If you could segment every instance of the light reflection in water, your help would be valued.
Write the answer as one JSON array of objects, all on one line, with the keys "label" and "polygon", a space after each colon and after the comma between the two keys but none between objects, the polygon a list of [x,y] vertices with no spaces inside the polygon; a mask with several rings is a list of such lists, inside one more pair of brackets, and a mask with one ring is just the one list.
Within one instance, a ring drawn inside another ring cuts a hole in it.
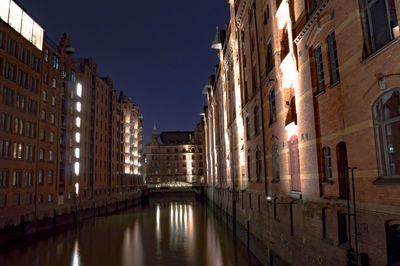
[{"label": "light reflection in water", "polygon": [[129,228],[125,230],[124,237],[125,242],[124,240],[123,260],[123,264],[124,266],[128,266],[132,265],[139,266],[144,265],[143,257],[144,253],[143,242],[141,235],[140,229],[140,225],[138,220],[136,220],[134,226],[134,227],[131,231]]},{"label": "light reflection in water", "polygon": [[73,253],[71,266],[80,266],[80,262],[79,247],[78,240],[75,240],[74,248]]}]

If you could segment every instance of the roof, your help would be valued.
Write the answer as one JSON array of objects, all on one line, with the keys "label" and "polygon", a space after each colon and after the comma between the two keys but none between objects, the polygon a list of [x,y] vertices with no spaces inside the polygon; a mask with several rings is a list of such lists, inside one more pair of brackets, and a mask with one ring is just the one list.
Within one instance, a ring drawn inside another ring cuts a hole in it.
[{"label": "roof", "polygon": [[192,131],[186,131],[182,132],[180,131],[176,131],[174,132],[162,132],[160,135],[161,140],[164,145],[178,145],[189,144],[194,136],[194,132]]}]

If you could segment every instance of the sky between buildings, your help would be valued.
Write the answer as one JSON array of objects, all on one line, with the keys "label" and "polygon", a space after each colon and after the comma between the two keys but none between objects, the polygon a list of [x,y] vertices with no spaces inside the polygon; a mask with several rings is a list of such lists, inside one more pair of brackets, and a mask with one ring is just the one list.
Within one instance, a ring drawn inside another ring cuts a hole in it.
[{"label": "sky between buildings", "polygon": [[35,20],[45,29],[46,34],[57,43],[64,32],[70,35],[72,44],[76,50],[76,57],[92,57],[97,62],[99,75],[109,76],[113,79],[115,89],[122,90],[140,106],[145,121],[145,143],[150,138],[154,121],[159,131],[193,130],[195,125],[200,119],[200,112],[206,101],[201,93],[204,85],[217,63],[217,51],[209,48],[216,31],[216,26],[224,27],[229,21],[229,6],[227,0],[115,0],[111,1],[99,0],[35,0],[27,1],[18,0],[17,3]]}]

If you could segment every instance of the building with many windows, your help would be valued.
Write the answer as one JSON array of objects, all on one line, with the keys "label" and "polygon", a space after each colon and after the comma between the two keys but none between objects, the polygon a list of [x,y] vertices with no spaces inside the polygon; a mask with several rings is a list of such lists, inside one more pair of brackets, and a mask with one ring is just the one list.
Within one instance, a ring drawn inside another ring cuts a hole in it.
[{"label": "building with many windows", "polygon": [[[17,231],[25,230],[25,225],[38,226],[42,223],[45,228],[50,219],[56,221],[60,216],[72,222],[67,216],[79,211],[93,213],[92,208],[110,206],[116,202],[139,196],[137,189],[143,182],[143,169],[142,134],[143,120],[138,106],[131,104],[129,108],[132,125],[131,137],[127,143],[132,146],[132,166],[127,177],[123,171],[122,146],[125,134],[123,130],[125,110],[125,102],[132,102],[129,97],[117,94],[111,78],[99,75],[96,63],[92,58],[73,58],[74,50],[67,34],[63,34],[58,44],[52,41],[38,24],[15,3],[10,0],[11,12],[0,11],[0,187],[0,241],[13,237]],[[14,21],[14,16],[17,11],[21,13],[22,21]],[[27,233],[35,232],[27,227]]]},{"label": "building with many windows", "polygon": [[182,132],[178,131],[174,132],[163,132],[158,135],[156,127],[154,124],[153,134],[151,139],[146,145],[146,157],[147,161],[146,166],[146,184],[156,184],[172,182],[200,183],[204,181],[204,167],[203,158],[204,154],[203,147],[203,125],[201,122],[196,125],[195,131]]},{"label": "building with many windows", "polygon": [[204,89],[208,103],[204,113],[207,196],[230,216],[234,226],[242,227],[249,232],[250,248],[262,243],[263,252],[257,254],[260,259],[271,264],[281,261],[296,265],[345,265],[395,265],[400,262],[400,208],[398,171],[399,167],[398,143],[399,95],[400,78],[398,67],[400,2],[396,0],[353,1],[305,0],[258,0],[254,1],[230,0],[231,22],[225,30],[218,31],[212,45],[219,53],[220,62]]}]

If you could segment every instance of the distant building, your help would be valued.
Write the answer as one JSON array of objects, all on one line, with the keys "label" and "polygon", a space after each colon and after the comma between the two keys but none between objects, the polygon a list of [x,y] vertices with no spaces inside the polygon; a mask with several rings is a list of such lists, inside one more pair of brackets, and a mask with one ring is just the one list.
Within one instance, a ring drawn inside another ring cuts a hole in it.
[{"label": "distant building", "polygon": [[203,148],[203,123],[198,123],[196,127],[195,131],[179,132],[181,131],[169,132],[162,132],[161,134],[157,134],[157,130],[155,124],[154,126],[152,138],[146,145],[147,172],[146,183],[151,184],[156,184],[176,181],[192,183],[196,183],[203,182],[204,177]]}]

